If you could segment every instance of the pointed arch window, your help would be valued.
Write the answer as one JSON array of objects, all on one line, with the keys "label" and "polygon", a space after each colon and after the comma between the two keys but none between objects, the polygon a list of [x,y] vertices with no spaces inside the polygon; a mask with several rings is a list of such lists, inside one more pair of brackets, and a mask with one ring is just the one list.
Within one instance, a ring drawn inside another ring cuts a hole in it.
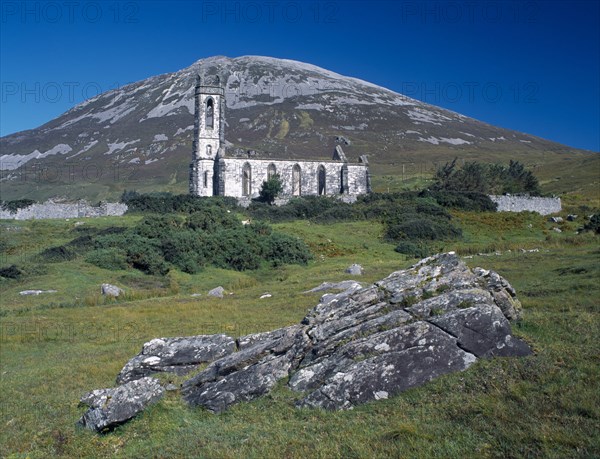
[{"label": "pointed arch window", "polygon": [[301,194],[301,170],[300,166],[297,164],[293,166],[292,171],[292,195],[295,196],[300,196]]},{"label": "pointed arch window", "polygon": [[209,129],[213,129],[214,127],[214,102],[212,98],[208,98],[206,102],[206,112],[205,110],[206,115],[205,120],[206,118],[206,128]]},{"label": "pointed arch window", "polygon": [[272,177],[276,175],[276,168],[275,164],[271,163],[272,164],[269,164],[267,171],[267,180],[271,179]]},{"label": "pointed arch window", "polygon": [[322,164],[318,169],[318,195],[325,195],[326,193],[326,173],[325,168]]},{"label": "pointed arch window", "polygon": [[242,169],[242,195],[245,196],[250,196],[251,194],[251,167],[249,163],[245,163]]},{"label": "pointed arch window", "polygon": [[212,147],[211,145],[207,145],[206,148],[206,154],[209,159],[212,155]]}]

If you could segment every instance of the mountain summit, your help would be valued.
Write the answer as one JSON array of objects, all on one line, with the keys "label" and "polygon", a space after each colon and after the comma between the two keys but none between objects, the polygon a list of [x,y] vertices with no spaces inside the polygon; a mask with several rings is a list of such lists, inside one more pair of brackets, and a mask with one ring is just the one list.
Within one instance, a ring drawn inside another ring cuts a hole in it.
[{"label": "mountain summit", "polygon": [[193,136],[194,86],[197,75],[207,78],[219,75],[226,93],[225,133],[228,155],[242,155],[253,149],[266,157],[295,158],[329,158],[336,144],[341,143],[350,159],[366,153],[375,173],[386,171],[402,163],[446,160],[453,157],[496,157],[505,153],[518,154],[574,151],[567,147],[529,135],[492,126],[454,112],[430,105],[362,80],[344,76],[313,65],[296,61],[257,56],[230,58],[219,56],[200,60],[180,71],[156,76],[106,92],[84,102],[38,128],[9,135],[0,139],[2,180],[4,199],[20,197],[33,190],[36,198],[65,193],[71,197],[105,197],[125,189],[186,191]]}]

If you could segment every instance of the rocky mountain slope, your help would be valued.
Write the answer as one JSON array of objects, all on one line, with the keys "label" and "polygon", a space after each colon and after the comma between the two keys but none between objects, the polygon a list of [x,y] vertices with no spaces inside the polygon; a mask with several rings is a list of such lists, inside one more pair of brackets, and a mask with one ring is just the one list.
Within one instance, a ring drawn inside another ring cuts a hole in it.
[{"label": "rocky mountain slope", "polygon": [[73,198],[84,196],[97,197],[127,189],[186,191],[193,133],[193,93],[196,74],[213,75],[218,73],[226,84],[226,137],[230,154],[242,154],[250,149],[271,157],[329,158],[337,142],[341,143],[349,158],[355,159],[361,154],[368,154],[376,173],[405,161],[439,160],[459,156],[469,157],[511,152],[513,156],[545,152],[570,152],[570,148],[529,135],[492,126],[450,111],[429,105],[367,82],[343,76],[312,65],[294,61],[255,56],[246,56],[238,58],[214,57],[200,60],[180,71],[156,76],[101,94],[78,105],[57,118],[38,128],[9,135],[0,139],[2,182],[3,193],[12,198],[25,196],[26,191],[38,198],[64,193]]}]

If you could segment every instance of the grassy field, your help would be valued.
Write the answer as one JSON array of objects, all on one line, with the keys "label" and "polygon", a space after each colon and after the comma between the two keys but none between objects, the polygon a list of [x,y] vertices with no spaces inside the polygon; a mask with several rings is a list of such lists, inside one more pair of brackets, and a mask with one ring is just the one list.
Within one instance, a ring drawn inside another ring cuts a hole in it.
[{"label": "grassy field", "polygon": [[[574,234],[582,222],[563,222],[559,234],[551,229],[556,226],[537,214],[452,212],[465,237],[459,242],[439,243],[439,250],[457,250],[469,265],[495,269],[513,284],[524,306],[523,320],[513,325],[515,334],[525,339],[535,351],[531,357],[482,360],[463,373],[450,375],[387,400],[367,404],[343,413],[293,408],[298,395],[286,389],[284,381],[273,393],[253,402],[239,404],[220,416],[185,406],[177,393],[169,392],[163,400],[111,434],[101,436],[74,426],[84,410],[77,401],[88,390],[111,386],[122,365],[140,350],[142,343],[155,337],[227,332],[234,337],[296,323],[318,302],[319,294],[302,293],[322,282],[349,279],[343,269],[356,261],[366,269],[361,281],[372,282],[413,263],[382,240],[383,226],[369,221],[323,225],[302,221],[274,225],[278,230],[304,239],[316,258],[306,266],[289,266],[242,272],[208,268],[194,276],[173,270],[163,278],[126,270],[113,272],[87,264],[80,258],[67,262],[50,264],[23,280],[2,280],[0,320],[0,456],[5,457],[201,457],[310,458],[425,457],[600,457],[600,305],[600,238],[592,234]],[[35,265],[40,250],[72,240],[77,221],[0,222],[4,253],[1,265],[15,263]],[[98,227],[134,225],[140,217],[86,219],[84,225]],[[100,283],[111,282],[126,289],[124,299],[106,300],[100,296]],[[206,291],[221,284],[228,291],[224,299],[207,298]],[[58,292],[31,297],[18,295],[22,289],[54,289]],[[586,192],[585,204],[598,199]],[[572,208],[577,210],[579,201],[573,198]],[[264,292],[273,297],[259,299]]]}]

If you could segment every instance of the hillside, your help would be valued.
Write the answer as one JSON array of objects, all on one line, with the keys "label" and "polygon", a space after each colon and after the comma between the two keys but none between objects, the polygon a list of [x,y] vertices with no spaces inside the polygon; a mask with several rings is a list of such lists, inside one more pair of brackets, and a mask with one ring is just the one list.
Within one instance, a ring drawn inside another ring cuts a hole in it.
[{"label": "hillside", "polygon": [[385,189],[384,175],[411,177],[430,173],[438,162],[456,157],[492,161],[517,159],[535,168],[542,180],[553,184],[547,191],[561,192],[557,171],[575,169],[574,175],[599,169],[597,156],[520,132],[499,128],[405,96],[373,84],[300,62],[256,56],[230,58],[218,56],[200,60],[182,70],[149,78],[99,95],[82,103],[39,128],[6,136],[0,139],[2,199],[32,198],[37,199],[63,195],[70,198],[115,199],[123,189],[186,192],[193,130],[193,86],[197,74],[212,75],[218,72],[226,83],[226,136],[229,154],[236,155],[251,148],[271,157],[329,158],[337,142],[341,144],[351,160],[368,153],[377,188]]}]

